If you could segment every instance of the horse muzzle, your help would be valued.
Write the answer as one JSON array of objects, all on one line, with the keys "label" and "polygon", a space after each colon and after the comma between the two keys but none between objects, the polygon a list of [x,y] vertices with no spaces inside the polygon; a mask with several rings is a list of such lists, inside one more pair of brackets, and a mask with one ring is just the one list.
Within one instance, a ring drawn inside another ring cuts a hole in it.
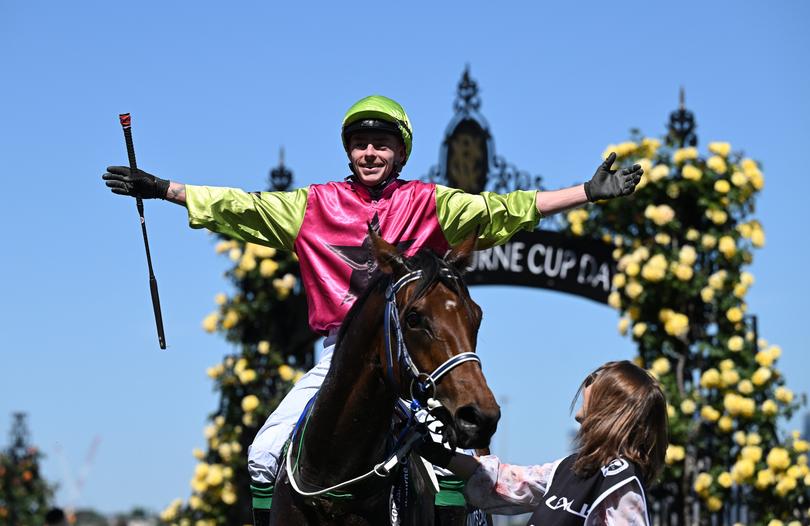
[{"label": "horse muzzle", "polygon": [[453,417],[453,422],[456,433],[457,445],[463,448],[479,449],[488,447],[492,437],[496,431],[498,422],[500,418],[500,410],[496,406],[494,410],[483,410],[474,405],[466,405],[457,409]]}]

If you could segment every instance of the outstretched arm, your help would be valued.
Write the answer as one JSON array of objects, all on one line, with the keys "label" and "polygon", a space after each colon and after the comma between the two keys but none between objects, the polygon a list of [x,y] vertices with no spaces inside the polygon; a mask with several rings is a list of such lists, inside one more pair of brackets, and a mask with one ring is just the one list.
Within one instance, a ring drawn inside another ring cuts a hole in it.
[{"label": "outstretched arm", "polygon": [[634,191],[643,173],[640,165],[633,165],[632,167],[616,170],[611,169],[616,157],[616,153],[611,153],[608,157],[597,169],[591,180],[581,185],[554,191],[537,191],[536,203],[537,209],[543,217],[580,206],[586,203],[629,195]]}]

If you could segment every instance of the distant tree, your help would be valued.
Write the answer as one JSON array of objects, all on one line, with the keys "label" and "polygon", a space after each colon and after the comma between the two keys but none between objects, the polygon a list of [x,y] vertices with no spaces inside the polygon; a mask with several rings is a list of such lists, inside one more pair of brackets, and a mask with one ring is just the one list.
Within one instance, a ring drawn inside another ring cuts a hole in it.
[{"label": "distant tree", "polygon": [[53,488],[41,477],[40,468],[41,453],[29,441],[29,436],[24,413],[15,413],[11,433],[11,444],[6,450],[0,453],[0,525],[36,525],[43,524],[53,495]]}]

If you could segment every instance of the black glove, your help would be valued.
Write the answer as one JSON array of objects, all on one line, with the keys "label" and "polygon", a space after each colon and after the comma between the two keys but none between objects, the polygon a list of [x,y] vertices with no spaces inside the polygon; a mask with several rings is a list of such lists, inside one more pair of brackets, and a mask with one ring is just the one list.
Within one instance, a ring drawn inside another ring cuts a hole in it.
[{"label": "black glove", "polygon": [[133,173],[129,167],[119,166],[107,166],[108,173],[103,174],[102,178],[113,193],[146,199],[153,198],[158,198],[165,199],[167,194],[170,182],[166,180],[156,177],[142,170],[138,169]]},{"label": "black glove", "polygon": [[431,439],[430,435],[426,435],[423,439],[415,444],[414,449],[416,453],[436,466],[447,469],[455,453],[441,444],[435,442]]},{"label": "black glove", "polygon": [[585,192],[587,197],[590,202],[594,202],[599,200],[608,199],[631,194],[639,182],[643,172],[640,165],[636,164],[629,168],[625,168],[618,170],[611,170],[610,168],[616,158],[616,153],[611,153],[607,159],[598,167],[595,174],[592,179],[584,184]]}]

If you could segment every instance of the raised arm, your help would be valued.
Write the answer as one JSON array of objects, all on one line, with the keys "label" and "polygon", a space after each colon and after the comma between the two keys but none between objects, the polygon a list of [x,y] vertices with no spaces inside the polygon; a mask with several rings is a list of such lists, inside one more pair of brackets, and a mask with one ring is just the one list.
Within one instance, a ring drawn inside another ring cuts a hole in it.
[{"label": "raised arm", "polygon": [[643,173],[640,165],[636,164],[631,167],[618,170],[611,169],[616,157],[616,153],[611,153],[604,162],[600,164],[591,180],[583,184],[556,191],[537,191],[536,204],[538,212],[544,216],[550,215],[583,205],[588,202],[593,202],[632,194]]}]

